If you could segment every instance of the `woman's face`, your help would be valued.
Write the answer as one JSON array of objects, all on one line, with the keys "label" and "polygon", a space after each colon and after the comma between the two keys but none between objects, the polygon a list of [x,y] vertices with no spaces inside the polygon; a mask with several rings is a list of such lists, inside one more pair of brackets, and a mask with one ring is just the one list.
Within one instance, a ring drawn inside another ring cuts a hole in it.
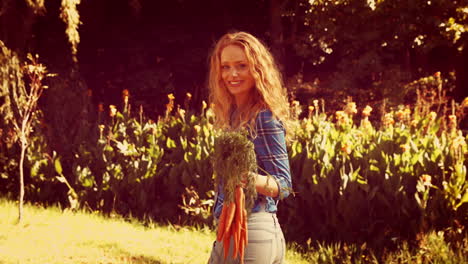
[{"label": "woman's face", "polygon": [[221,52],[220,60],[221,68],[221,74],[222,80],[225,86],[228,90],[235,98],[237,105],[241,105],[247,101],[251,92],[252,92],[255,85],[255,80],[252,76],[250,66],[245,53],[242,48],[236,45],[227,45]]}]

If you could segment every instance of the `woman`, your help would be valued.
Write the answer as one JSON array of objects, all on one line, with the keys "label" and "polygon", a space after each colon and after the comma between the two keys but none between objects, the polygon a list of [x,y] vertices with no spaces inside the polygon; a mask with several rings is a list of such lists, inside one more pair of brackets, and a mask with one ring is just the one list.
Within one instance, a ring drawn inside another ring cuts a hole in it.
[{"label": "woman", "polygon": [[[261,42],[249,33],[240,32],[223,35],[215,46],[210,59],[209,83],[210,97],[216,117],[215,126],[222,129],[228,129],[247,128],[253,141],[258,165],[261,169],[254,176],[256,189],[258,196],[247,222],[248,230],[248,243],[245,249],[244,263],[283,263],[285,256],[285,243],[283,234],[276,215],[278,201],[288,196],[291,190],[291,180],[288,156],[285,143],[286,129],[291,120],[287,93],[282,84],[281,76],[271,54]],[[241,260],[232,258],[232,247],[226,262],[223,256],[223,242],[215,242],[210,258],[209,263],[240,263]],[[223,198],[222,188],[218,188],[217,196],[214,208],[214,215],[217,220],[222,212]]]}]

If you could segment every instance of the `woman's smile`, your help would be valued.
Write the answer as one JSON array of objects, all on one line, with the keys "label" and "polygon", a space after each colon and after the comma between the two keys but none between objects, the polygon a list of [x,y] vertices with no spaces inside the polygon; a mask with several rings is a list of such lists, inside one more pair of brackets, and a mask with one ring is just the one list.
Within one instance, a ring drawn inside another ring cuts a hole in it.
[{"label": "woman's smile", "polygon": [[243,81],[238,80],[236,81],[228,81],[228,84],[235,87],[240,86]]}]

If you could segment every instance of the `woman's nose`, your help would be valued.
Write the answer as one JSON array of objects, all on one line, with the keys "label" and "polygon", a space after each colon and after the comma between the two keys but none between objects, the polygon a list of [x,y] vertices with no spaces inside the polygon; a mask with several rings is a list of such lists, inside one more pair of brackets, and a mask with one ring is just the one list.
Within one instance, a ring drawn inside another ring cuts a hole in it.
[{"label": "woman's nose", "polygon": [[233,69],[231,72],[232,76],[238,76],[238,73],[236,69]]}]

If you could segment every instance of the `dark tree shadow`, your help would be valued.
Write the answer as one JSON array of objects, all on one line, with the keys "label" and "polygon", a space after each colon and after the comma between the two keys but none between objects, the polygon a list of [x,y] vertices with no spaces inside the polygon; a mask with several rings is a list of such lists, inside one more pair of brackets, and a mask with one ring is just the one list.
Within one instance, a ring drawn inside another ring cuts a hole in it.
[{"label": "dark tree shadow", "polygon": [[167,263],[157,259],[158,258],[142,255],[144,254],[135,254],[124,249],[119,245],[114,243],[110,243],[99,247],[106,251],[110,254],[114,256],[118,256],[120,257],[122,262],[125,263],[146,264],[167,264]]}]

